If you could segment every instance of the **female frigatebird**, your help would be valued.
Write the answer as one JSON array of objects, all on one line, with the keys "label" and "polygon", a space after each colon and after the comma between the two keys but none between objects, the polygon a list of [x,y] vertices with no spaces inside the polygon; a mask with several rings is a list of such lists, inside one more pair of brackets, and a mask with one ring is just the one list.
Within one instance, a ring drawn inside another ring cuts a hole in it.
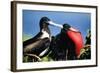
[{"label": "female frigatebird", "polygon": [[49,47],[51,39],[51,34],[48,26],[50,21],[50,19],[46,17],[42,17],[39,24],[40,26],[40,32],[34,37],[23,42],[23,48],[24,54],[34,54],[41,57],[44,56],[45,52],[47,52],[48,49],[47,48]]}]

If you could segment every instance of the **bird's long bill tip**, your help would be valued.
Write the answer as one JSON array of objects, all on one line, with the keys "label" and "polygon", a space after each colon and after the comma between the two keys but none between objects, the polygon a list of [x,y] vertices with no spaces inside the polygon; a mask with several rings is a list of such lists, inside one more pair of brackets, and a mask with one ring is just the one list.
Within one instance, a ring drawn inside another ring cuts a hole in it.
[{"label": "bird's long bill tip", "polygon": [[63,25],[52,22],[54,21],[49,21],[48,23],[53,26],[60,27],[58,28],[63,28]]},{"label": "bird's long bill tip", "polygon": [[72,27],[69,29],[72,31],[78,32],[80,31]]}]

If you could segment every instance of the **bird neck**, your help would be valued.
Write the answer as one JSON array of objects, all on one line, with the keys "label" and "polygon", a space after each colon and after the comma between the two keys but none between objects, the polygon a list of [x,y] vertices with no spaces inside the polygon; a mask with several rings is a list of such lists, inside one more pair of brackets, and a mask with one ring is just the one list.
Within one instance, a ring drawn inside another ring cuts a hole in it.
[{"label": "bird neck", "polygon": [[51,34],[50,31],[51,30],[47,27],[45,27],[39,30],[44,31],[45,31],[49,34]]}]

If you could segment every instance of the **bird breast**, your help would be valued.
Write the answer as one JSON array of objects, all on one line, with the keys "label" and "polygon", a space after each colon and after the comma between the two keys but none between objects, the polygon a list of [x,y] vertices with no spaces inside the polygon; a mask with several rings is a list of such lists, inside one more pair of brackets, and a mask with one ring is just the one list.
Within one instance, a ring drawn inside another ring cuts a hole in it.
[{"label": "bird breast", "polygon": [[42,34],[41,39],[48,38],[51,40],[50,34],[47,32],[43,30],[42,29],[43,36]]}]

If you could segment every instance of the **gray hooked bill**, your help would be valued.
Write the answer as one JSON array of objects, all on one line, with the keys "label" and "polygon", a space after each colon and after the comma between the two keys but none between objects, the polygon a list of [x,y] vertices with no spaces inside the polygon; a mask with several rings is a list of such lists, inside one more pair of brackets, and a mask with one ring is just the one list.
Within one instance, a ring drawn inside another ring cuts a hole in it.
[{"label": "gray hooked bill", "polygon": [[58,28],[63,28],[63,25],[55,23],[52,21],[48,21],[49,24],[53,26],[60,27]]}]

